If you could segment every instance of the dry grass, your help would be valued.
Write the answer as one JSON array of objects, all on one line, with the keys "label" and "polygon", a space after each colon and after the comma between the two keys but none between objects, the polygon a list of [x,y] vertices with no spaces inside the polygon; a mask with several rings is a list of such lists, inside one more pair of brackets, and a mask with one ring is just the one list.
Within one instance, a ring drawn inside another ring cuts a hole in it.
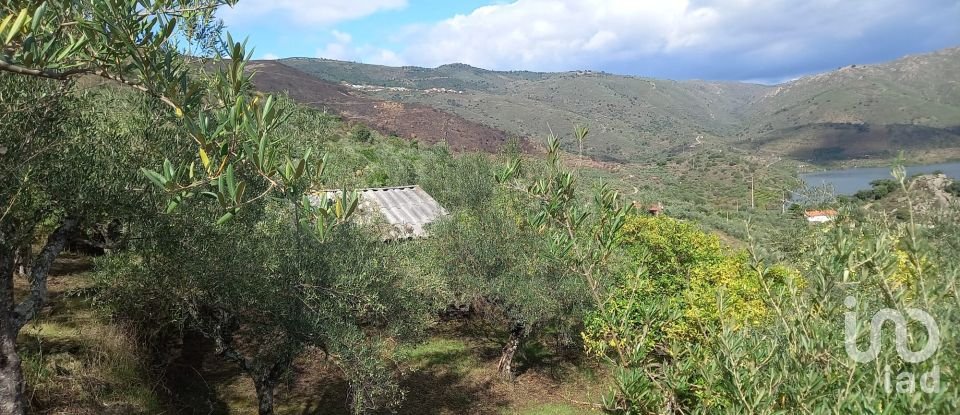
[{"label": "dry grass", "polygon": [[[19,342],[32,414],[149,414],[172,413],[223,414],[256,414],[256,400],[252,382],[233,365],[217,357],[204,339],[189,335],[184,339],[181,357],[164,370],[161,377],[150,371],[134,331],[111,322],[89,303],[89,260],[67,255],[58,261],[50,281],[50,300],[40,317],[23,329]],[[563,356],[531,342],[518,356],[519,375],[514,383],[500,382],[495,371],[497,354],[505,334],[492,327],[476,322],[447,322],[436,327],[431,338],[419,345],[399,347],[396,354],[402,386],[407,390],[406,399],[398,414],[436,415],[459,414],[598,414],[590,405],[602,392],[604,373],[595,363],[578,361],[575,356]],[[347,413],[348,384],[336,366],[319,352],[298,358],[291,374],[276,392],[277,414],[326,415]],[[16,287],[22,290],[26,281],[19,280]]]},{"label": "dry grass", "polygon": [[[19,339],[19,345],[27,387],[26,393],[33,413],[44,414],[153,414],[165,412],[155,392],[132,330],[109,323],[90,306],[84,290],[91,284],[87,275],[90,265],[87,259],[66,254],[57,263],[51,273],[49,282],[50,300],[39,317],[22,329]],[[20,280],[17,288],[24,287],[27,282]]]},{"label": "dry grass", "polygon": [[[596,364],[556,355],[544,348],[533,346],[525,348],[518,362],[521,372],[514,383],[506,383],[499,380],[496,373],[499,333],[488,327],[476,324],[446,323],[436,328],[432,337],[420,345],[399,347],[396,354],[402,387],[406,390],[406,399],[396,414],[437,415],[470,414],[492,415],[511,414],[599,414],[588,402],[595,402],[603,391],[603,372]],[[292,414],[329,415],[347,413],[348,384],[334,364],[318,352],[298,358],[291,376],[277,390],[277,414]],[[178,380],[184,389],[181,393],[199,393],[205,396],[180,396],[185,402],[192,402],[193,413],[255,414],[255,395],[252,382],[233,366],[212,356],[199,358],[200,364],[190,378]]]}]

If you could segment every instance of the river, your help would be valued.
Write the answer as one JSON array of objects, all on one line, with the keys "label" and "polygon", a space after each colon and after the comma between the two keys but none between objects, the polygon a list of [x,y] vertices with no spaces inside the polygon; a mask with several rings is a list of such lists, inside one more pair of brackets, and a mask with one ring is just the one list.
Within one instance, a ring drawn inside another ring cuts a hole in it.
[{"label": "river", "polygon": [[[891,168],[852,168],[817,172],[813,173],[801,174],[800,178],[809,186],[831,185],[836,194],[845,195],[852,195],[858,191],[871,188],[870,182],[879,179],[891,178]],[[943,173],[952,178],[960,178],[960,162],[945,163],[911,166],[907,166],[907,175],[928,174],[938,171]]]}]

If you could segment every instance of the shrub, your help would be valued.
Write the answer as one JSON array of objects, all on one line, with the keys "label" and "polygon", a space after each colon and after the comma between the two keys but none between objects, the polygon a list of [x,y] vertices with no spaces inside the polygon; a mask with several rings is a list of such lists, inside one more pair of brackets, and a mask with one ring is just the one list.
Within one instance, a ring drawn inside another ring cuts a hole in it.
[{"label": "shrub", "polygon": [[952,183],[945,188],[945,191],[954,196],[960,196],[960,181],[954,180]]},{"label": "shrub", "polygon": [[[702,231],[693,223],[662,216],[632,216],[625,224],[622,232],[625,251],[632,263],[646,270],[657,300],[669,302],[672,306],[683,310],[683,317],[666,330],[680,337],[690,337],[696,332],[695,327],[706,324],[715,325],[723,318],[728,318],[737,325],[755,323],[762,319],[765,312],[760,298],[759,283],[747,270],[747,252],[725,249],[718,236]],[[721,297],[737,311],[728,316],[719,316],[716,311],[716,305]]]},{"label": "shrub", "polygon": [[366,126],[362,124],[356,124],[352,129],[350,134],[351,140],[362,143],[371,143],[373,140],[373,134],[371,130]]},{"label": "shrub", "polygon": [[[651,341],[664,319],[688,317],[665,308],[660,300],[645,298],[664,294],[650,288],[656,281],[655,267],[623,281],[633,296],[614,296],[613,306],[598,310],[599,322],[621,337],[606,341],[606,347],[619,353],[636,351],[634,358],[615,370],[614,394],[604,401],[611,412],[627,414],[659,412],[664,413],[956,413],[960,397],[955,386],[942,387],[941,376],[957,373],[957,342],[952,330],[960,318],[956,283],[960,268],[956,255],[959,211],[955,209],[941,217],[933,218],[933,226],[916,226],[919,212],[907,212],[905,222],[878,216],[847,217],[821,227],[809,228],[803,238],[809,240],[795,256],[778,257],[756,246],[750,248],[744,279],[756,282],[765,317],[759,324],[740,325],[734,320],[721,318],[718,324],[699,324],[697,342],[662,334],[663,345]],[[883,325],[875,339],[868,323],[880,308],[886,313],[907,313],[908,321],[927,312],[939,330],[934,333],[920,324],[907,324],[904,337]],[[932,333],[940,334],[932,356],[913,363],[906,362],[891,339],[902,339],[910,351],[922,350],[932,339]],[[714,310],[719,316],[735,315],[744,311],[725,295],[718,295]],[[879,346],[876,354],[859,363],[852,351],[862,351],[866,342]],[[800,272],[768,264],[773,259],[790,261]],[[901,169],[896,177],[899,188],[909,196]],[[675,250],[670,256],[684,253]]]}]

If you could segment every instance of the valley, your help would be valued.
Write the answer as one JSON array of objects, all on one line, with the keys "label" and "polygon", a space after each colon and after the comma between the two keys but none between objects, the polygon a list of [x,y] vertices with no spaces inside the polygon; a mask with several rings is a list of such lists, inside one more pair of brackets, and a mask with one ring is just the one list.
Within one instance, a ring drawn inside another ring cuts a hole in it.
[{"label": "valley", "polygon": [[[491,71],[460,64],[445,65],[437,68],[387,67],[321,59],[289,58],[278,62],[329,82],[365,86],[351,89],[352,94],[401,103],[425,105],[516,136],[539,141],[552,131],[566,131],[573,123],[591,126],[593,136],[584,153],[600,160],[620,162],[650,162],[688,153],[700,146],[735,149],[747,153],[766,153],[816,165],[884,164],[904,151],[908,158],[926,162],[945,161],[960,157],[960,84],[960,47],[922,55],[910,56],[885,64],[846,66],[835,71],[808,76],[776,86],[733,82],[675,81],[584,71],[557,73]],[[434,128],[444,124],[437,119]]]}]

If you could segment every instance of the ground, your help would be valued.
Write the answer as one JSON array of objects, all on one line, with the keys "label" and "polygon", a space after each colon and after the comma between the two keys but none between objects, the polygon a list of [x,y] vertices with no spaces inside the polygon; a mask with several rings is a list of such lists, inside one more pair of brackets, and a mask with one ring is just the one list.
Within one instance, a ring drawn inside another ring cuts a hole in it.
[{"label": "ground", "polygon": [[[92,302],[91,260],[78,255],[63,254],[50,274],[50,301],[38,318],[22,330],[19,341],[33,414],[138,414],[181,413],[212,414],[256,414],[253,383],[233,366],[214,355],[205,340],[187,335],[180,357],[163,370],[151,369],[133,331],[114,322]],[[502,335],[497,329],[476,321],[442,322],[431,330],[429,338],[417,345],[400,347],[396,354],[402,385],[408,393],[399,414],[491,414],[557,415],[601,413],[595,405],[603,391],[603,368],[574,350],[558,355],[552,347],[529,344],[518,357],[519,374],[513,383],[500,381],[496,375],[496,364]],[[320,352],[307,355],[297,361],[293,374],[277,389],[278,414],[322,415],[347,413],[347,384],[332,364]],[[27,281],[18,277],[17,289],[25,289]]]},{"label": "ground", "polygon": [[[55,263],[50,273],[48,303],[38,318],[26,325],[21,331],[18,341],[26,383],[26,396],[30,400],[31,414],[101,414],[164,413],[166,408],[156,391],[157,386],[143,359],[133,331],[116,324],[108,323],[106,316],[91,305],[89,272],[91,265],[89,258],[64,253]],[[25,278],[17,278],[16,287],[21,294],[28,287]]]}]

